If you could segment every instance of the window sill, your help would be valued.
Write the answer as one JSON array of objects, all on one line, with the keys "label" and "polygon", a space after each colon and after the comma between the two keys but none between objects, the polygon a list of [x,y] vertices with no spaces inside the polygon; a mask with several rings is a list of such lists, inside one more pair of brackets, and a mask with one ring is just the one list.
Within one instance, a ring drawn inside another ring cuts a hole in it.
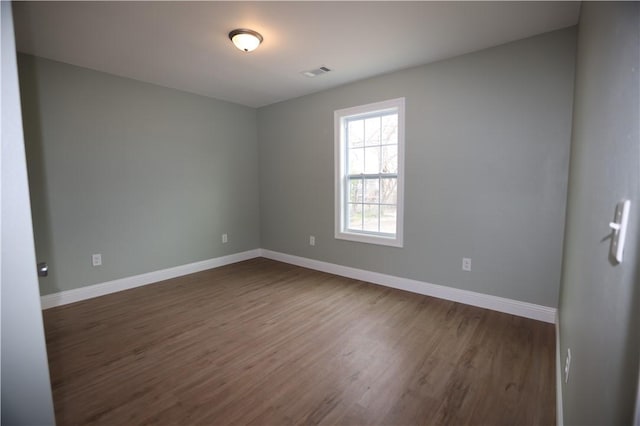
[{"label": "window sill", "polygon": [[382,236],[365,234],[346,232],[336,232],[335,237],[337,239],[345,240],[364,243],[378,245],[389,246],[401,248],[403,247],[403,242],[401,237],[386,237]]}]

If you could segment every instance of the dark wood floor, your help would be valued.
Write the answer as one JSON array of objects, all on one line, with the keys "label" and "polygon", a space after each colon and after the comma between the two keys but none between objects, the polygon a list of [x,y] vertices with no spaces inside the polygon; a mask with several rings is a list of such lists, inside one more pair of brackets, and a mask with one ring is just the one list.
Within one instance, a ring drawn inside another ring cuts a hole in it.
[{"label": "dark wood floor", "polygon": [[456,424],[526,425],[555,423],[554,326],[544,323],[330,275],[260,258],[151,285],[45,311],[44,315],[57,425],[78,424],[129,425],[253,424],[274,425],[297,424]]}]

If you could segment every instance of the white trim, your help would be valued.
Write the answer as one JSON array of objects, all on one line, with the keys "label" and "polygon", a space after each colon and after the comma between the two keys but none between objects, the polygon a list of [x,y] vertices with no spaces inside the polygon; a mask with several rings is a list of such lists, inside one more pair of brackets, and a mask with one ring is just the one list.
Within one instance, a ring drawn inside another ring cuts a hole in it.
[{"label": "white trim", "polygon": [[640,373],[639,371],[639,375],[637,387],[636,400],[634,419],[634,421],[633,425],[636,426],[640,426]]},{"label": "white trim", "polygon": [[[334,111],[334,222],[334,238],[343,240],[397,247],[403,247],[404,197],[405,153],[405,97],[393,99]],[[346,164],[344,125],[344,120],[350,117],[372,113],[382,113],[391,110],[396,111],[398,116],[398,160],[396,206],[396,234],[387,236],[376,232],[368,233],[351,232],[346,229],[344,205],[347,197]]]},{"label": "white trim", "polygon": [[247,251],[183,265],[124,278],[47,295],[41,296],[41,303],[42,309],[46,309],[93,298],[120,291],[142,286],[177,277],[214,268],[250,259],[260,257],[261,253],[261,248]]},{"label": "white trim", "polygon": [[52,294],[41,296],[42,309],[47,309],[149,284],[254,258],[262,257],[325,272],[412,292],[515,315],[551,323],[555,322],[557,309],[553,308],[455,288],[344,266],[264,249],[255,249],[239,253],[124,278]]},{"label": "white trim", "polygon": [[555,322],[556,344],[556,426],[564,426],[563,415],[562,380],[563,374],[563,370],[561,362],[560,335],[560,317],[557,313]]},{"label": "white trim", "polygon": [[555,308],[490,295],[404,278],[369,271],[330,263],[296,256],[264,249],[261,250],[262,257],[333,274],[412,292],[506,313],[551,323],[555,323],[556,313]]}]

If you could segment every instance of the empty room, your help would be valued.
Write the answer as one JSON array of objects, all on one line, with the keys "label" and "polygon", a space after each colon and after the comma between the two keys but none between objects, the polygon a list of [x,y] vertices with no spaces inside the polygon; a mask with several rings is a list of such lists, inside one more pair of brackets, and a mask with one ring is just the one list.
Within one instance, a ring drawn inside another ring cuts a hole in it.
[{"label": "empty room", "polygon": [[228,424],[423,425],[640,425],[640,127],[640,2],[313,2],[1,2],[2,10],[2,277],[1,416],[3,425],[224,425]]}]

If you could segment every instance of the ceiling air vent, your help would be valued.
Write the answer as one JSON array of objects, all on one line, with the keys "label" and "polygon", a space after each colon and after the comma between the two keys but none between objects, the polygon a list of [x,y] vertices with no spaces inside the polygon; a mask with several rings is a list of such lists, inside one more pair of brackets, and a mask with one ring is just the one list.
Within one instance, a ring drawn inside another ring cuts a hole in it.
[{"label": "ceiling air vent", "polygon": [[316,69],[311,70],[302,72],[302,74],[308,77],[312,78],[320,75],[325,74],[331,71],[332,70],[328,68],[323,66]]}]

